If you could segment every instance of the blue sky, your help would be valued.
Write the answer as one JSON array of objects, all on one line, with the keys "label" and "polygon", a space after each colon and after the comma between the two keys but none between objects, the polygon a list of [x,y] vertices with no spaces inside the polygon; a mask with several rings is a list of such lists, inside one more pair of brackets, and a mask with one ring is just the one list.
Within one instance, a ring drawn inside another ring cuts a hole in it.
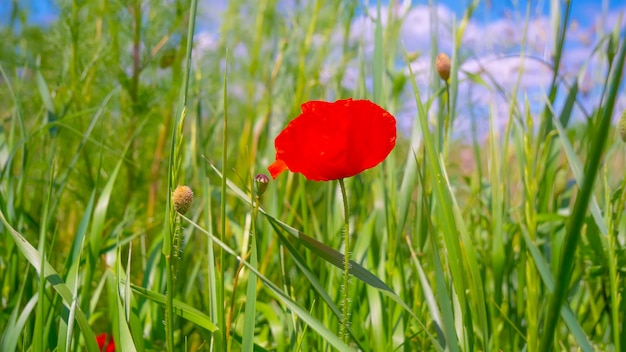
[{"label": "blue sky", "polygon": [[[624,1],[616,0],[609,1],[603,0],[572,0],[572,18],[584,25],[590,25],[593,20],[592,14],[600,13],[605,5],[610,12],[615,12],[625,8]],[[513,12],[524,13],[526,8],[527,1],[495,0],[484,0],[480,2],[475,19],[488,21],[502,17]],[[55,18],[59,11],[56,0],[19,0],[20,7],[27,8],[29,12],[29,18],[32,23],[45,23]],[[466,8],[473,1],[465,0],[439,0],[438,4],[446,6],[454,12],[458,17],[462,16]],[[0,13],[1,23],[5,24],[9,18],[12,0],[0,0]],[[549,10],[549,0],[543,1],[531,1],[531,11],[534,13],[540,12],[547,15]],[[417,1],[413,0],[412,5],[423,4],[427,4],[429,1]],[[375,3],[375,0],[370,0],[370,3]]]},{"label": "blue sky", "polygon": [[[465,57],[461,66],[460,80],[466,77],[465,73],[489,73],[506,91],[511,91],[518,79],[518,71],[521,66],[524,71],[521,83],[522,96],[527,96],[533,106],[542,106],[552,72],[540,61],[550,62],[553,48],[550,18],[550,0],[530,1],[530,17],[525,49],[526,59],[519,57],[522,32],[526,24],[526,9],[529,2],[520,0],[482,0],[465,31],[462,47]],[[571,18],[561,73],[570,84],[577,80],[581,89],[585,109],[590,112],[599,99],[599,93],[606,69],[606,60],[600,55],[594,55],[593,50],[601,35],[610,31],[618,20],[620,12],[626,14],[626,0],[572,0]],[[411,64],[420,85],[426,87],[433,74],[429,53],[431,46],[430,24],[432,13],[428,6],[429,0],[411,1],[411,6],[403,7],[408,1],[399,0],[394,8],[384,5],[383,11],[395,11],[405,16],[400,38],[408,50],[423,54]],[[451,54],[452,40],[450,33],[450,23],[459,22],[471,0],[439,0],[437,8],[438,25],[437,36],[439,50]],[[508,105],[497,93],[462,83],[459,88],[459,96],[468,101],[468,105],[480,107],[471,114],[487,115],[490,108],[498,116],[508,116]],[[55,20],[59,11],[54,0],[19,0],[20,7],[27,9],[29,22],[45,26]],[[211,28],[217,28],[220,20],[219,8],[225,8],[226,0],[200,0],[200,23],[212,23]],[[362,13],[353,23],[353,40],[361,41],[365,46],[366,55],[372,45],[373,23]],[[197,35],[196,50],[198,55],[213,48],[220,34],[207,28],[200,28]],[[0,0],[0,25],[6,25],[10,15],[11,0]],[[616,115],[626,108],[626,98],[620,98],[616,107]],[[403,110],[407,112],[406,121],[411,120],[415,107],[409,104]],[[370,16],[376,16],[374,8],[377,0],[364,0],[370,7]],[[457,130],[463,131],[469,128],[469,122],[460,120]],[[333,75],[333,60],[328,63],[327,77]],[[281,0],[283,6],[290,6],[294,0]],[[347,72],[345,85],[349,87],[351,74]],[[626,20],[622,19],[621,27],[624,34]],[[495,121],[501,125],[506,121]],[[211,11],[202,10],[210,7]]]}]

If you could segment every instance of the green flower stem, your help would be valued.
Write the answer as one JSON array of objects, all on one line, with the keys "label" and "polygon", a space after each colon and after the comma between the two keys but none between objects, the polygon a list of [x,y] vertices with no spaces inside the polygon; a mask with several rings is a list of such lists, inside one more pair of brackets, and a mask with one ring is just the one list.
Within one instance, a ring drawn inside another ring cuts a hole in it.
[{"label": "green flower stem", "polygon": [[[169,193],[170,198],[179,178],[179,169],[182,158],[183,125],[185,121],[189,81],[191,66],[191,54],[192,50],[197,6],[197,0],[191,0],[189,18],[185,58],[185,67],[179,101],[177,105],[176,119],[172,128],[171,151],[169,163],[169,173],[168,177]],[[173,307],[174,291],[174,261],[178,259],[178,253],[174,253],[174,238],[177,236],[175,232],[180,230],[177,226],[179,216],[170,199],[167,210],[169,223],[167,223],[162,252],[166,260],[166,313],[165,311],[166,341],[167,351],[174,352],[174,311]]]},{"label": "green flower stem", "polygon": [[348,297],[349,289],[349,284],[350,276],[349,278],[350,260],[350,242],[349,219],[349,206],[348,199],[343,178],[339,179],[339,183],[342,195],[344,206],[344,225],[343,229],[344,237],[344,265],[342,293],[342,312],[340,329],[339,334],[340,338],[342,338],[345,343],[348,343],[348,335],[347,330],[349,317],[349,301]]},{"label": "green flower stem", "polygon": [[180,215],[174,210],[174,218],[171,222],[173,225],[171,230],[171,235],[169,243],[169,253],[165,256],[166,260],[166,287],[167,291],[166,298],[166,310],[165,314],[166,336],[166,344],[169,351],[174,351],[174,317],[173,302],[178,261],[181,259],[180,252],[182,245],[182,225]]},{"label": "green flower stem", "polygon": [[[172,256],[176,255],[173,248],[173,241],[169,240],[169,254],[166,255],[166,310],[165,314],[166,326],[166,343],[168,352],[174,351],[174,331],[173,306],[174,284],[174,279],[173,260]],[[177,227],[178,226],[174,226],[174,230],[171,234],[172,238],[176,236],[175,232]],[[177,222],[178,217],[176,214],[174,222]],[[166,236],[170,236],[170,234],[166,234]]]},{"label": "green flower stem", "polygon": [[446,111],[444,115],[444,119],[443,136],[441,142],[442,149],[444,157],[447,157],[449,150],[448,136],[450,127],[451,120],[450,99],[450,86],[447,80],[445,81],[446,91],[445,97],[446,103]]}]

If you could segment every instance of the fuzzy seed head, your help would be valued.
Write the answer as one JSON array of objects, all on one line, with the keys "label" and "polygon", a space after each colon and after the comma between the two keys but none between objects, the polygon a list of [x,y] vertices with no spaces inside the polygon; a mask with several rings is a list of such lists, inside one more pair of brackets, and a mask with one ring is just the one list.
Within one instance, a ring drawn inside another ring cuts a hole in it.
[{"label": "fuzzy seed head", "polygon": [[447,81],[448,81],[450,75],[451,63],[449,56],[444,53],[440,53],[437,57],[436,60],[436,64],[435,62],[436,69],[442,80]]},{"label": "fuzzy seed head", "polygon": [[184,215],[187,211],[193,199],[194,194],[190,187],[186,186],[179,186],[173,191],[172,198],[172,202],[173,200],[175,210],[179,213]]},{"label": "fuzzy seed head", "polygon": [[626,111],[625,109],[618,123],[618,128],[620,136],[622,140],[622,141],[626,143]]}]

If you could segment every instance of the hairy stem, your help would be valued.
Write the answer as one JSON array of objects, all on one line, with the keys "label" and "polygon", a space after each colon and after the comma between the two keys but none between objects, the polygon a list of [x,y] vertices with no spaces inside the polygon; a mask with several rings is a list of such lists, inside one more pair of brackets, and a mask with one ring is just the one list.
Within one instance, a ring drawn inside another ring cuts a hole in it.
[{"label": "hairy stem", "polygon": [[349,292],[349,283],[350,279],[349,275],[350,263],[350,242],[349,219],[349,206],[348,199],[343,178],[339,179],[339,183],[342,195],[344,207],[344,224],[343,228],[344,238],[344,270],[343,275],[342,298],[342,319],[340,327],[339,335],[347,344],[348,340],[348,335],[347,331],[349,316],[349,300],[348,296]]}]

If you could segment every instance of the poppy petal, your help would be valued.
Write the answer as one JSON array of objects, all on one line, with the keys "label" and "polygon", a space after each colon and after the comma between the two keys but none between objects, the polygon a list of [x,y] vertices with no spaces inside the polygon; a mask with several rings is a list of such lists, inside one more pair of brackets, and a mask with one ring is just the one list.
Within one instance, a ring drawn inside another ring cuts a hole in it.
[{"label": "poppy petal", "polygon": [[110,352],[115,352],[115,345],[114,341],[112,337],[109,339],[109,337],[107,333],[102,333],[97,336],[96,337],[96,341],[99,347],[100,351],[105,352],[103,351]]},{"label": "poppy petal", "polygon": [[277,160],[269,166],[268,170],[274,180],[278,175],[284,171],[286,171],[288,168],[284,161],[280,160]]},{"label": "poppy petal", "polygon": [[394,117],[376,104],[366,100],[344,99],[333,103],[321,101],[310,101],[302,105],[302,114],[290,122],[275,140],[276,154],[276,162],[270,166],[270,172],[274,178],[286,168],[293,172],[302,173],[308,180],[323,181],[332,180],[353,176],[382,162],[395,146],[396,136],[396,122]]},{"label": "poppy petal", "polygon": [[96,336],[96,341],[100,349],[101,350],[102,350],[106,342],[107,338],[108,337],[106,333],[103,333]]}]

